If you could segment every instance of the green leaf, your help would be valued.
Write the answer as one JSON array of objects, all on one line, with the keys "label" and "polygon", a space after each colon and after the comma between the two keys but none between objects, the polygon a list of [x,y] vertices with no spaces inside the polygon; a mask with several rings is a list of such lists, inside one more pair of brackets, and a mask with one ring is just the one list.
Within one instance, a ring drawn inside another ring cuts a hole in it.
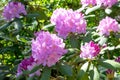
[{"label": "green leaf", "polygon": [[92,34],[93,36],[92,32],[94,31],[94,28],[90,29],[88,29],[88,30],[83,38],[83,42],[88,42],[92,40]]},{"label": "green leaf", "polygon": [[82,78],[79,80],[89,80],[89,77],[87,76],[89,76],[87,72],[86,72]]},{"label": "green leaf", "polygon": [[33,73],[40,69],[40,66],[35,66],[30,72],[31,75]]},{"label": "green leaf", "polygon": [[81,43],[79,41],[81,40],[77,39],[78,38],[74,35],[71,35],[70,38],[70,43],[72,48],[79,48],[80,47],[79,43]]},{"label": "green leaf", "polygon": [[16,37],[18,41],[20,41],[26,43],[27,42],[26,38],[28,38],[23,36],[17,35]]},{"label": "green leaf", "polygon": [[92,18],[96,16],[94,15],[88,15],[84,17],[85,19],[89,18],[93,17]]},{"label": "green leaf", "polygon": [[40,16],[39,19],[42,20],[47,20],[48,19],[46,14],[45,14],[44,10],[40,10],[42,11],[39,11]]},{"label": "green leaf", "polygon": [[3,39],[11,41],[15,41],[14,38],[12,38],[6,35],[0,35],[0,38]]},{"label": "green leaf", "polygon": [[72,70],[71,66],[70,66],[66,64],[59,64],[57,68],[58,68],[58,69],[61,73],[62,74],[68,76],[72,76]]},{"label": "green leaf", "polygon": [[43,69],[43,72],[41,76],[41,79],[39,80],[50,80],[51,73],[51,69],[46,67]]},{"label": "green leaf", "polygon": [[29,15],[28,13],[26,17],[31,17],[29,18],[38,17],[41,15],[37,13],[30,13]]},{"label": "green leaf", "polygon": [[100,75],[96,67],[94,67],[94,69],[89,72],[90,74],[90,76],[91,80],[100,80]]},{"label": "green leaf", "polygon": [[109,69],[115,70],[119,69],[120,71],[120,63],[116,62],[113,60],[99,60],[98,63],[99,64],[104,67],[108,68]]},{"label": "green leaf", "polygon": [[29,70],[25,70],[24,72],[23,70],[23,75],[27,75],[31,72]]},{"label": "green leaf", "polygon": [[47,24],[49,25],[45,25],[42,29],[44,30],[50,27],[53,27],[55,25],[53,24]]},{"label": "green leaf", "polygon": [[18,34],[21,29],[22,29],[23,25],[20,19],[17,18],[13,21],[15,21],[15,27],[14,25],[15,29],[13,32],[13,34]]},{"label": "green leaf", "polygon": [[85,13],[86,15],[100,8],[101,6],[102,5],[98,5],[91,8],[88,8]]},{"label": "green leaf", "polygon": [[120,38],[120,34],[116,34],[115,37],[116,38],[120,39],[118,38]]},{"label": "green leaf", "polygon": [[98,43],[98,44],[103,45],[107,42],[107,38],[103,36],[102,36],[98,39],[100,39]]},{"label": "green leaf", "polygon": [[9,22],[0,27],[0,30],[4,30],[5,29],[12,24],[12,20],[11,22]]},{"label": "green leaf", "polygon": [[20,19],[18,18],[15,19],[16,25],[16,27],[15,28],[19,30],[20,29],[21,29],[23,25]]},{"label": "green leaf", "polygon": [[93,80],[100,80],[100,76],[98,71],[96,67],[94,67],[94,75]]},{"label": "green leaf", "polygon": [[0,70],[7,70],[9,67],[10,66],[0,65]]},{"label": "green leaf", "polygon": [[28,77],[27,80],[35,80],[33,79],[34,77],[33,75],[32,77]]},{"label": "green leaf", "polygon": [[5,79],[7,74],[9,74],[9,72],[4,72],[0,71],[0,80],[7,80]]},{"label": "green leaf", "polygon": [[112,10],[108,8],[106,8],[105,11],[106,14],[111,14],[112,12]]},{"label": "green leaf", "polygon": [[[87,72],[83,72],[83,76],[82,76],[76,79],[79,80],[89,80],[88,75],[88,73]],[[82,74],[82,73],[81,72],[81,74]]]},{"label": "green leaf", "polygon": [[[83,64],[79,72],[78,71],[77,80],[86,80],[84,79],[83,79],[85,76],[88,77],[87,75],[87,71],[89,63],[87,62],[84,64]],[[89,79],[85,79],[87,80]]]},{"label": "green leaf", "polygon": [[40,19],[41,20],[47,20],[47,17],[44,11],[44,10],[41,9],[39,12],[39,10],[34,12],[27,15],[28,18],[35,18],[35,17]]}]

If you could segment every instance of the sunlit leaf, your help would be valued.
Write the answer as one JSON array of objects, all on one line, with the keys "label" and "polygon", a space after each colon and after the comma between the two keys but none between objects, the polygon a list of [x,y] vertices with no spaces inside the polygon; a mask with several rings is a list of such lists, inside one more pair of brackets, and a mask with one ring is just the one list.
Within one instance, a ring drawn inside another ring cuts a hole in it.
[{"label": "sunlit leaf", "polygon": [[96,67],[94,66],[93,70],[92,70],[89,72],[91,80],[100,80],[100,75]]},{"label": "sunlit leaf", "polygon": [[99,63],[100,65],[109,69],[115,70],[119,69],[120,71],[120,63],[116,62],[113,60],[102,60],[102,59],[98,61],[98,65]]},{"label": "sunlit leaf", "polygon": [[[87,61],[86,63],[82,65],[82,68],[81,66],[79,73],[78,71],[77,80],[83,80],[83,79],[85,76],[88,77],[87,75],[87,71],[89,63]],[[88,78],[86,79],[88,80]]]}]

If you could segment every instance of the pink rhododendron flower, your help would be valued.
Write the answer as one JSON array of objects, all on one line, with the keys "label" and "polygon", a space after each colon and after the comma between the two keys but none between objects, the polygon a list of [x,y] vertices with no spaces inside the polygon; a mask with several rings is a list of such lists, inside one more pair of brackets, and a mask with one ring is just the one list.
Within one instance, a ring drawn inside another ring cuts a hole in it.
[{"label": "pink rhododendron flower", "polygon": [[73,9],[68,10],[62,9],[64,8],[58,8],[60,9],[56,9],[53,13],[51,17],[51,23],[54,24],[55,24],[55,29],[57,33],[58,31],[58,35],[64,38],[66,38],[67,37],[69,33],[73,32],[74,33],[79,33],[79,34],[87,32],[86,31],[86,21],[84,19],[84,15],[83,14],[76,11],[71,10]]},{"label": "pink rhododendron flower", "polygon": [[87,5],[85,6],[91,5],[95,6],[96,5],[100,5],[106,7],[113,7],[111,6],[115,4],[119,1],[117,0],[81,0],[81,4],[83,5]]},{"label": "pink rhododendron flower", "polygon": [[107,17],[103,19],[99,22],[99,25],[97,29],[98,30],[100,35],[102,35],[109,36],[111,31],[117,33],[115,32],[119,32],[120,30],[119,29],[118,22],[116,20],[109,17]]},{"label": "pink rhododendron flower", "polygon": [[[32,70],[36,65],[37,67],[37,63],[35,62],[33,57],[32,57],[25,59],[21,61],[21,62],[18,66],[17,72],[17,76],[21,75],[23,71],[28,70]],[[29,75],[29,76],[38,75],[39,77],[40,73],[40,70],[37,70],[36,72]]]},{"label": "pink rhododendron flower", "polygon": [[83,46],[81,46],[81,50],[80,57],[83,58],[91,59],[95,57],[99,54],[100,50],[100,49],[99,45],[95,43],[92,41],[88,42],[90,43],[85,43],[85,45]]},{"label": "pink rhododendron flower", "polygon": [[120,55],[119,57],[115,59],[115,61],[120,63]]},{"label": "pink rhododendron flower", "polygon": [[81,0],[81,4],[84,5],[96,5],[96,0]]},{"label": "pink rhododendron flower", "polygon": [[11,20],[14,18],[19,18],[20,16],[20,14],[22,14],[26,15],[27,13],[25,9],[25,7],[22,3],[18,2],[9,2],[7,6],[5,6],[2,14],[5,18],[5,19],[10,21]]},{"label": "pink rhododendron flower", "polygon": [[115,4],[119,1],[117,0],[95,0],[97,1],[97,5],[101,5],[105,7],[113,7],[111,6]]},{"label": "pink rhododendron flower", "polygon": [[32,42],[32,46],[31,44],[32,48],[32,55],[35,60],[36,61],[40,64],[44,65],[42,66],[46,66],[50,67],[55,64],[56,64],[56,61],[57,63],[62,56],[63,55],[68,51],[64,49],[65,47],[65,43],[63,43],[63,39],[60,38],[55,35],[57,34],[51,34],[48,32],[41,31],[39,32],[38,32],[34,35],[36,35],[36,39],[33,39]]}]

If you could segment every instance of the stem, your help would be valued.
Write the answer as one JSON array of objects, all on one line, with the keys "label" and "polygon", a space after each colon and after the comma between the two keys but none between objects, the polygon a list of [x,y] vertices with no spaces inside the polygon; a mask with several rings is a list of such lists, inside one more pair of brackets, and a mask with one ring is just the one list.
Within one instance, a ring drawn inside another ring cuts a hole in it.
[{"label": "stem", "polygon": [[87,71],[86,71],[87,73],[90,67],[91,61],[91,60],[87,61],[89,62],[88,65]]},{"label": "stem", "polygon": [[110,59],[110,55],[108,50],[107,52],[107,56],[109,60]]},{"label": "stem", "polygon": [[114,78],[108,78],[108,80],[114,80]]}]

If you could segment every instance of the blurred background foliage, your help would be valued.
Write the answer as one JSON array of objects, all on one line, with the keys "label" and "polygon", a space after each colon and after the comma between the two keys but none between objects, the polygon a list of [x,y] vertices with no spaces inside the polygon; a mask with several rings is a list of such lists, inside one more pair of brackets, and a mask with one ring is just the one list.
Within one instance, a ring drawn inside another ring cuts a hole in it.
[{"label": "blurred background foliage", "polygon": [[[34,33],[40,30],[47,30],[54,33],[53,28],[54,30],[53,25],[50,24],[50,16],[51,16],[53,11],[57,8],[61,8],[59,7],[76,10],[80,8],[81,8],[80,1],[81,0],[1,0],[0,5],[0,46],[0,80],[14,80],[15,78],[16,73],[17,69],[17,65],[19,64],[21,60],[27,57],[31,54],[31,41],[33,37],[34,39]],[[104,7],[103,9],[99,9],[84,16],[87,18],[87,25],[88,29],[91,29],[91,32],[89,31],[86,35],[85,37],[77,38],[73,38],[71,35],[71,39],[66,41],[67,47],[75,48],[76,45],[78,45],[77,48],[79,48],[78,42],[81,43],[77,40],[80,40],[84,42],[88,42],[91,40],[96,39],[96,42],[101,42],[100,44],[106,43],[108,41],[104,38],[99,38],[97,35],[93,36],[93,33],[91,33],[97,25],[99,24],[99,21],[107,15],[117,19],[118,22],[120,22],[120,3],[118,3],[111,8],[112,12],[110,14],[106,13]],[[28,14],[26,14],[28,15],[20,18],[21,19],[16,19],[10,22],[5,21],[2,15],[2,10],[3,12],[4,6],[10,1],[18,1],[22,2],[25,6]],[[114,52],[116,56],[116,57],[120,55],[120,52],[119,47],[118,49],[110,51],[110,53]],[[113,40],[113,41],[117,42],[116,41],[120,42],[120,35],[117,35],[117,40]],[[66,80],[74,80],[74,77],[70,77]],[[60,77],[57,77],[59,78],[55,80],[65,80]],[[69,64],[70,63],[69,59],[71,59],[62,58],[68,60]],[[85,9],[81,12],[85,13]],[[74,60],[74,57],[73,59],[70,60]],[[68,68],[67,66],[65,69]],[[109,39],[108,42],[110,42]],[[104,75],[101,76],[104,77]],[[69,76],[69,71],[68,74]],[[111,46],[113,46],[112,44]],[[73,53],[69,53],[71,54]],[[68,55],[65,56],[68,56],[69,54]],[[106,54],[105,56],[107,56]],[[78,59],[77,57],[76,59]],[[54,80],[53,78],[52,80]],[[69,44],[70,43],[72,44]],[[117,44],[118,46],[118,43]],[[112,59],[112,56],[111,57]],[[54,73],[54,70],[53,71]]]}]

